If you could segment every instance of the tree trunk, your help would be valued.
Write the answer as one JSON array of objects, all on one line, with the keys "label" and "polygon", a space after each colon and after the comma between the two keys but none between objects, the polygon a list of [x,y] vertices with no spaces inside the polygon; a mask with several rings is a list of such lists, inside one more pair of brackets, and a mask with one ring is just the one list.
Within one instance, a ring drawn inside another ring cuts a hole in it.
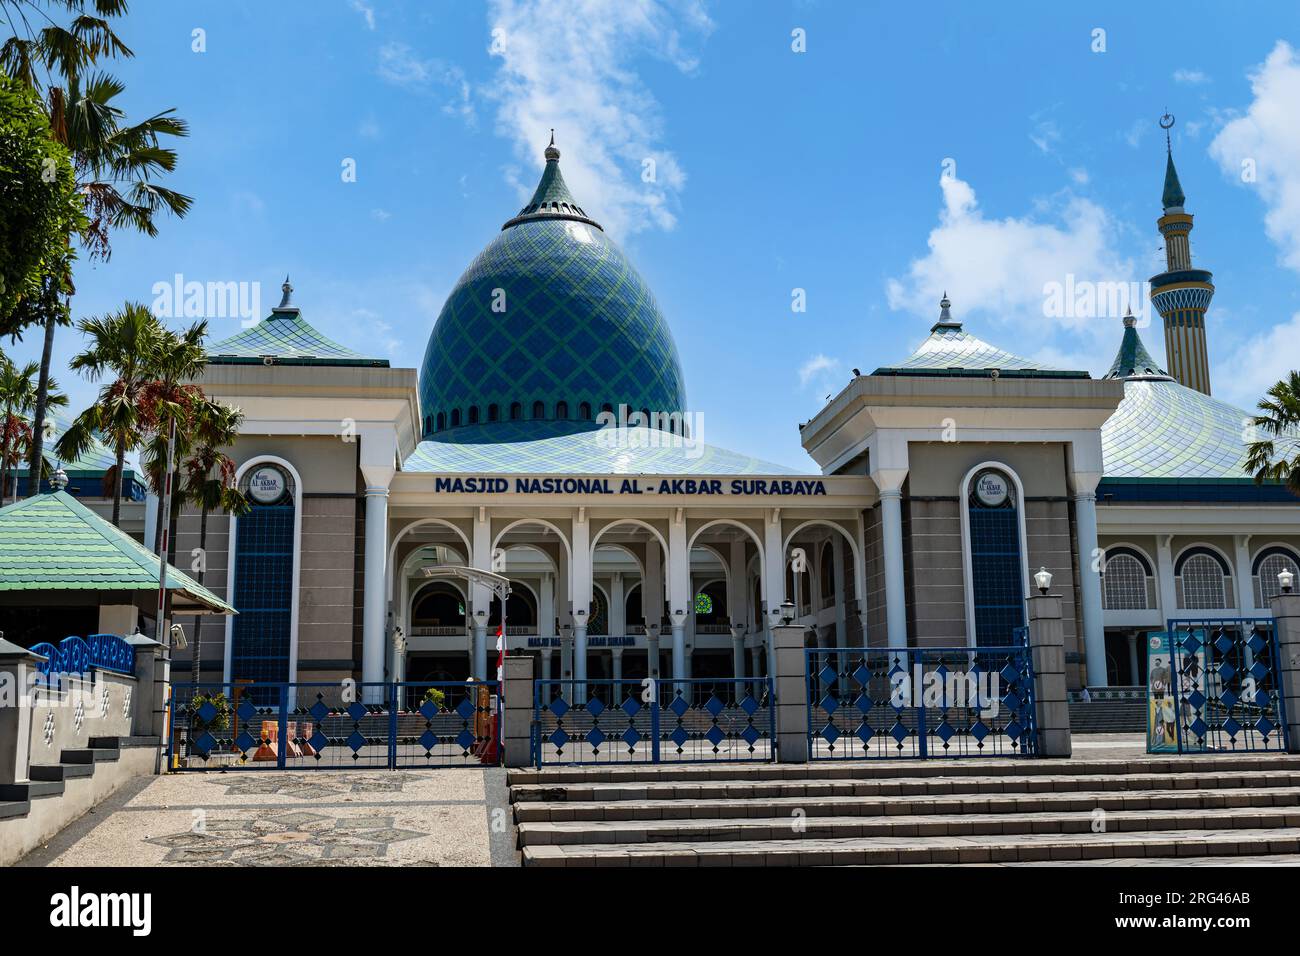
[{"label": "tree trunk", "polygon": [[[200,681],[201,661],[201,630],[204,615],[195,615],[194,619],[193,638],[191,657],[191,682],[197,685]],[[197,575],[198,582],[201,586],[204,582],[206,567],[206,539],[208,515],[208,510],[205,506],[201,511],[200,532],[200,541],[199,545],[201,562]]]},{"label": "tree trunk", "polygon": [[52,311],[46,320],[44,340],[37,395],[33,416],[33,432],[29,462],[29,497],[40,493],[43,468],[44,438],[44,427],[47,411],[48,389],[56,320],[56,315]]},{"label": "tree trunk", "polygon": [[114,526],[120,527],[121,500],[123,492],[123,476],[126,450],[124,441],[120,439],[116,442],[115,455],[115,466],[116,472],[114,480],[112,515],[111,521]]},{"label": "tree trunk", "polygon": [[3,416],[0,420],[0,431],[3,435],[3,439],[0,439],[0,507],[4,507],[8,484],[8,477],[10,420],[12,413],[10,405],[6,405]]}]

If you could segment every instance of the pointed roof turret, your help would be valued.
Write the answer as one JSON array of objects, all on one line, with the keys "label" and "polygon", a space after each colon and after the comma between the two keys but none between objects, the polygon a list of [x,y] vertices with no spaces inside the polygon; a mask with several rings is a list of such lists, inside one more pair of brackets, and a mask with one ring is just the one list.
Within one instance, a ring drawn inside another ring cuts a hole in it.
[{"label": "pointed roof turret", "polygon": [[207,346],[208,360],[210,365],[255,364],[273,365],[278,364],[316,366],[354,366],[389,367],[388,360],[363,355],[337,343],[320,332],[304,319],[299,308],[291,303],[293,288],[287,275],[282,287],[282,300],[269,316],[231,336]]},{"label": "pointed roof turret", "polygon": [[941,310],[939,320],[930,328],[932,333],[942,329],[947,329],[960,330],[963,324],[958,320],[953,319],[950,312],[951,303],[945,290],[941,299],[940,304]]},{"label": "pointed roof turret", "polygon": [[503,230],[527,221],[548,220],[556,219],[583,222],[603,231],[603,227],[589,216],[576,202],[565,182],[559,167],[560,151],[554,144],[554,129],[550,143],[544,152],[546,163],[542,176],[530,201],[518,214],[503,225]]},{"label": "pointed roof turret", "polygon": [[1162,198],[1162,206],[1167,211],[1174,209],[1182,209],[1185,203],[1185,198],[1172,157],[1172,149],[1169,131],[1174,124],[1174,117],[1166,112],[1158,124],[1166,131],[1167,151],[1167,161]]},{"label": "pointed roof turret", "polygon": [[1168,374],[1159,365],[1146,349],[1137,331],[1137,320],[1130,308],[1123,321],[1124,329],[1121,345],[1116,357],[1109,370],[1102,378],[1108,379],[1149,378],[1169,378]]}]

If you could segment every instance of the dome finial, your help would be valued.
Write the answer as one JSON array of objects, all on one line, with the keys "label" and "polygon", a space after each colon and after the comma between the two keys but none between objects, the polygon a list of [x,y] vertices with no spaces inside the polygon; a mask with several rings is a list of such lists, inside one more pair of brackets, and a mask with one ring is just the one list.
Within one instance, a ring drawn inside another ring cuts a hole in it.
[{"label": "dome finial", "polygon": [[951,302],[945,290],[940,301],[940,306],[941,310],[939,319],[931,329],[931,333],[941,328],[956,329],[960,329],[962,324],[958,321],[953,319],[950,312]]},{"label": "dome finial", "polygon": [[1128,309],[1126,314],[1123,319],[1123,324],[1124,328],[1135,328],[1137,324],[1137,320],[1132,311],[1131,306]]},{"label": "dome finial", "polygon": [[277,308],[282,309],[292,308],[291,301],[291,297],[293,290],[288,273],[282,285],[282,300]]},{"label": "dome finial", "polygon": [[555,131],[552,127],[550,143],[544,152],[545,158],[548,162],[554,161],[558,161],[560,157],[560,152],[555,145]]}]

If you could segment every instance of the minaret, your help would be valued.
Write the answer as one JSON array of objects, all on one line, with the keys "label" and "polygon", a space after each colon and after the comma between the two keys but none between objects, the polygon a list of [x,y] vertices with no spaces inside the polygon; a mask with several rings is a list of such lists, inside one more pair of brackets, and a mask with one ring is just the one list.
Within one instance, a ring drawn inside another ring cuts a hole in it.
[{"label": "minaret", "polygon": [[1165,241],[1167,270],[1151,278],[1151,301],[1163,319],[1168,373],[1181,384],[1209,395],[1211,391],[1209,374],[1205,324],[1205,316],[1214,292],[1211,272],[1192,268],[1189,239],[1194,217],[1183,210],[1185,198],[1173,161],[1169,130],[1174,123],[1173,115],[1165,114],[1158,124],[1166,131],[1167,161],[1162,200],[1163,214],[1156,223]]}]

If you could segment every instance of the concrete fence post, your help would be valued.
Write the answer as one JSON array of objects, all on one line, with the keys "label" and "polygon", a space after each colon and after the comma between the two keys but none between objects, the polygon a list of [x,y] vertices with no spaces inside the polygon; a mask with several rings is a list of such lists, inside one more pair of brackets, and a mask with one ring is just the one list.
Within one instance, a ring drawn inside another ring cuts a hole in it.
[{"label": "concrete fence post", "polygon": [[0,634],[0,785],[26,782],[29,778],[32,706],[28,697],[36,664],[46,659],[6,640]]},{"label": "concrete fence post", "polygon": [[529,655],[507,656],[504,662],[503,679],[504,706],[502,712],[502,731],[503,767],[525,767],[531,764],[531,729],[534,701],[534,658]]},{"label": "concrete fence post", "polygon": [[809,757],[807,680],[804,647],[805,626],[800,625],[776,625],[771,628],[774,661],[773,686],[775,711],[777,760],[782,763],[806,763]]},{"label": "concrete fence post", "polygon": [[1071,757],[1072,749],[1065,672],[1065,657],[1060,597],[1055,595],[1036,595],[1028,598],[1029,644],[1035,679],[1035,711],[1038,739],[1038,755],[1045,757]]},{"label": "concrete fence post", "polygon": [[1277,594],[1270,601],[1270,610],[1276,624],[1278,684],[1283,701],[1287,726],[1288,752],[1300,754],[1300,593]]},{"label": "concrete fence post", "polygon": [[139,697],[132,702],[132,735],[163,737],[165,733],[166,707],[169,673],[165,647],[159,642],[138,633],[125,638],[134,649],[134,674],[136,681],[135,693]]}]

